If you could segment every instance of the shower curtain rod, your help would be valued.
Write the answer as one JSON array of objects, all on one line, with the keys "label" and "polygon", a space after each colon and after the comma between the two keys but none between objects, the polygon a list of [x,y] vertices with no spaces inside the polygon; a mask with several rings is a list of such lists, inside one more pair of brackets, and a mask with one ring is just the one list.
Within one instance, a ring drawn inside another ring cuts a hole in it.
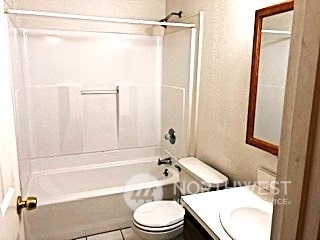
[{"label": "shower curtain rod", "polygon": [[6,9],[3,13],[10,14],[28,16],[44,17],[61,18],[68,19],[96,21],[105,22],[120,23],[135,24],[146,25],[163,26],[182,27],[187,28],[191,28],[195,27],[195,24],[181,23],[165,22],[161,22],[149,20],[130,19],[122,18],[107,17],[97,16],[93,16],[74,14],[57,13],[53,12],[45,12],[28,10],[10,9]]}]

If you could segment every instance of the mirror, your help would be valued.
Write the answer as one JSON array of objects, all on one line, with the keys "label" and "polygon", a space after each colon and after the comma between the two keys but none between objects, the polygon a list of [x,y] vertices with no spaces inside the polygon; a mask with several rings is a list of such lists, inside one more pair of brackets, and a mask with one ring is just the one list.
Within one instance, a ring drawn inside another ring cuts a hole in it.
[{"label": "mirror", "polygon": [[278,147],[280,140],[282,116],[284,100],[285,86],[286,81],[290,46],[293,15],[293,1],[271,6],[256,11],[252,61],[249,102],[248,114],[246,143],[267,151],[278,156]]}]

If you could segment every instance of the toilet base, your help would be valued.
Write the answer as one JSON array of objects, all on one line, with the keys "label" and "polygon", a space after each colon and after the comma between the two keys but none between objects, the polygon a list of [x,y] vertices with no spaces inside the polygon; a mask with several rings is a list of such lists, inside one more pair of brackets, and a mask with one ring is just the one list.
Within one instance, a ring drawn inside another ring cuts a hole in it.
[{"label": "toilet base", "polygon": [[132,228],[135,233],[140,237],[145,240],[183,240],[182,234],[183,232],[183,225],[175,229],[169,230],[170,231],[158,232],[151,232],[140,229],[133,224],[132,223]]}]

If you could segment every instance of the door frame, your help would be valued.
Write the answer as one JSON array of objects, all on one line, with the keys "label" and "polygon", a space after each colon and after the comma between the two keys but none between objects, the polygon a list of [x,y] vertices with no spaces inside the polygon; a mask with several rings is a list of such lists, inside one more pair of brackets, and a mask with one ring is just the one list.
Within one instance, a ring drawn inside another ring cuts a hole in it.
[{"label": "door frame", "polygon": [[17,206],[16,202],[19,195],[21,196],[18,163],[16,136],[14,120],[13,97],[11,76],[11,64],[9,50],[9,36],[8,31],[7,18],[4,13],[4,8],[8,6],[4,0],[0,0],[0,76],[1,80],[0,93],[0,129],[1,134],[0,137],[0,162],[1,166],[0,183],[2,186],[3,196],[0,196],[0,203],[3,208],[0,217],[0,225],[1,239],[14,239],[24,240],[24,229],[22,217],[17,214]]},{"label": "door frame", "polygon": [[319,161],[320,153],[320,118],[319,114],[320,74],[319,54],[320,46],[320,28],[317,28],[315,23],[320,23],[320,4],[319,0],[297,0],[294,4],[294,15],[291,45],[284,108],[277,175],[277,181],[290,181],[286,192],[285,185],[280,184],[280,194],[276,196],[276,200],[281,199],[287,199],[291,204],[275,205],[274,209],[271,239],[275,240],[288,239],[319,239],[319,219],[320,205],[318,204],[320,200],[320,192],[317,188],[317,175],[320,171]]}]

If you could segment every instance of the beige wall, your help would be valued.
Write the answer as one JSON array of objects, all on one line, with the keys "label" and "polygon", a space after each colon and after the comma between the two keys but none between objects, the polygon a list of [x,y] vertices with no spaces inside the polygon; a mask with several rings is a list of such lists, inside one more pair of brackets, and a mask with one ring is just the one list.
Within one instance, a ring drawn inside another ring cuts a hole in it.
[{"label": "beige wall", "polygon": [[196,150],[196,156],[213,166],[227,175],[233,180],[242,181],[255,180],[258,167],[262,166],[276,172],[277,158],[270,154],[245,144],[245,140],[248,100],[250,72],[255,10],[279,2],[275,0],[265,0],[261,1],[251,0],[201,0],[195,1],[187,0],[167,0],[166,13],[182,9],[185,16],[194,14],[203,9],[205,14],[202,68],[201,77],[199,112],[198,135]]}]

